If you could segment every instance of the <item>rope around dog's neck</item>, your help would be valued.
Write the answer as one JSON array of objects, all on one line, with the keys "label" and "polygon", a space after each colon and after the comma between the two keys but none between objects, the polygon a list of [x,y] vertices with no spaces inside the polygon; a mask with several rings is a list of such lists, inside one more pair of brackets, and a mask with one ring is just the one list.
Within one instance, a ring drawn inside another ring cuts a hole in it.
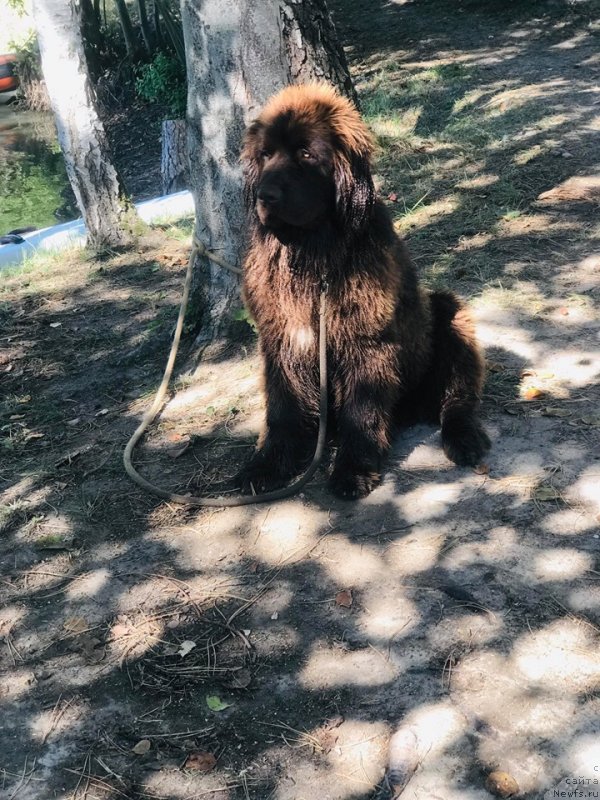
[{"label": "rope around dog's neck", "polygon": [[320,296],[319,321],[319,424],[317,442],[313,459],[304,474],[290,485],[274,491],[249,496],[223,497],[206,497],[178,494],[153,484],[144,478],[134,467],[132,463],[133,452],[138,442],[157,416],[163,404],[173,371],[179,345],[189,298],[194,263],[197,256],[203,256],[220,266],[241,276],[242,270],[229,264],[219,256],[208,250],[204,244],[194,237],[188,263],[180,309],[172,344],[162,380],[156,394],[152,405],[127,443],[123,455],[124,468],[131,479],[149,492],[168,501],[185,505],[205,507],[233,507],[280,500],[296,494],[314,476],[322,457],[325,445],[327,413],[327,378],[325,310],[326,304],[326,286],[322,288]]}]

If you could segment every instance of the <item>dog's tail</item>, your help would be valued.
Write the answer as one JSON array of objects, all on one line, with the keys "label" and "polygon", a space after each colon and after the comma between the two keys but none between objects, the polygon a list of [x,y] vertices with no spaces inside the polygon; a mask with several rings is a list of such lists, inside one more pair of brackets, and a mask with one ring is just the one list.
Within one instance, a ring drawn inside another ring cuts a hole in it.
[{"label": "dog's tail", "polygon": [[474,325],[467,309],[455,295],[449,292],[432,292],[430,296],[432,319],[432,347],[433,361],[429,378],[432,382],[432,397],[436,398],[442,430],[442,443],[446,455],[458,465],[477,465],[490,446],[490,442],[477,417],[484,381],[484,360],[476,339]]}]

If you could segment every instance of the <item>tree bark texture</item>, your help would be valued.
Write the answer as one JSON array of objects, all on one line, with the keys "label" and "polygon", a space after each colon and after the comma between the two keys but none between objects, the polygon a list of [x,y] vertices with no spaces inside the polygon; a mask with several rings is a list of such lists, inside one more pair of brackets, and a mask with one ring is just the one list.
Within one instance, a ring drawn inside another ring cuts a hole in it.
[{"label": "tree bark texture", "polygon": [[[241,263],[245,216],[239,155],[243,131],[272,93],[291,83],[303,83],[318,79],[329,80],[355,100],[355,95],[345,58],[324,0],[181,0],[188,78],[188,133],[192,189],[196,208],[196,234],[200,240],[232,264]],[[196,266],[193,293],[193,313],[200,317],[203,337],[210,339],[225,334],[240,301],[237,277],[202,258]]]},{"label": "tree bark texture", "polygon": [[74,0],[34,0],[33,7],[44,75],[55,117],[59,141],[64,158],[68,176],[88,231],[88,245],[99,249],[123,245],[129,238],[128,230],[133,212],[128,208],[118,175],[112,163],[107,137],[98,115],[83,48],[78,10]]},{"label": "tree bark texture", "polygon": [[162,194],[166,195],[187,189],[189,185],[189,165],[186,120],[163,120],[162,125],[162,143],[161,166]]}]

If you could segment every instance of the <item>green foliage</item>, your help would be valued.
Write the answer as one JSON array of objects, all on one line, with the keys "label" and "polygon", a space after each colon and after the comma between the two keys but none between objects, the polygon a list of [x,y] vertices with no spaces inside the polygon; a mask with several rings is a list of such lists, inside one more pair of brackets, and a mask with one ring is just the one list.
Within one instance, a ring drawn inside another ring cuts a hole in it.
[{"label": "green foliage", "polygon": [[11,51],[15,53],[18,57],[17,68],[17,73],[20,79],[27,81],[43,79],[41,67],[41,62],[37,37],[34,31],[31,30],[27,32],[26,37],[18,41],[14,39],[11,43]]},{"label": "green foliage", "polygon": [[234,312],[233,316],[233,320],[237,322],[244,322],[251,328],[254,333],[258,333],[258,331],[256,323],[246,308],[241,308]]},{"label": "green foliage", "polygon": [[181,118],[185,116],[186,100],[187,91],[185,71],[178,59],[165,52],[158,52],[150,63],[142,65],[138,68],[138,76],[136,80],[136,90],[140,97],[148,101],[159,103],[168,107],[173,118]]}]

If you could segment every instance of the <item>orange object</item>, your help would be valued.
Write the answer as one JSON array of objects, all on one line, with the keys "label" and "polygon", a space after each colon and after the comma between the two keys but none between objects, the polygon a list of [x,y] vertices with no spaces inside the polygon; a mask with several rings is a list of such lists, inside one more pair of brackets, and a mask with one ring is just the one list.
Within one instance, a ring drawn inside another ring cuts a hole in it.
[{"label": "orange object", "polygon": [[13,91],[19,87],[19,80],[16,74],[17,57],[13,54],[4,54],[0,56],[0,92]]}]

